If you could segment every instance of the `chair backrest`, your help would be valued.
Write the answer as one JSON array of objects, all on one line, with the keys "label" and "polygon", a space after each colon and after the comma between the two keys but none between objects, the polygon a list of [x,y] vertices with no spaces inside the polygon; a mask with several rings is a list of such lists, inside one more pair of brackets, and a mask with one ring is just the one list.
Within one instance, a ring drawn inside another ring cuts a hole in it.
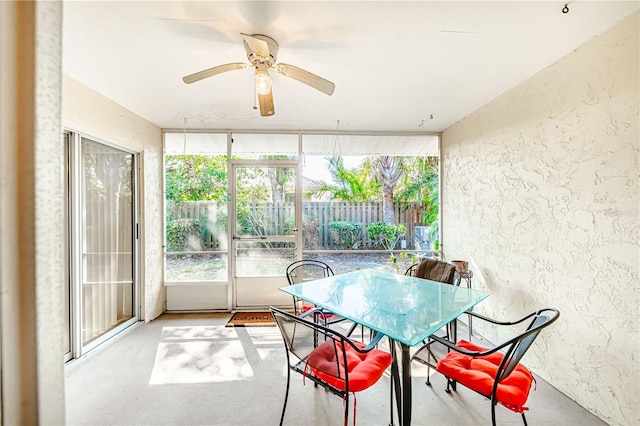
[{"label": "chair backrest", "polygon": [[[348,371],[341,366],[340,359],[343,366],[347,364],[346,345],[350,344],[347,337],[314,321],[312,315],[302,318],[271,306],[271,311],[283,338],[286,347],[289,366],[303,375],[316,379],[318,371],[345,382],[348,391]],[[334,355],[327,357],[317,357],[318,350]],[[314,369],[317,374],[310,374]]]},{"label": "chair backrest", "polygon": [[412,266],[408,269],[406,274],[421,278],[444,283],[458,285],[460,282],[460,277],[457,273],[454,265],[448,262],[430,258],[426,258],[417,264]]},{"label": "chair backrest", "polygon": [[405,272],[405,275],[410,276],[415,276],[416,271],[419,263],[415,263],[410,266],[409,266]]},{"label": "chair backrest", "polygon": [[315,260],[306,259],[291,263],[286,270],[286,275],[290,285],[296,284],[305,281],[322,278],[335,275],[330,266],[323,262]]},{"label": "chair backrest", "polygon": [[557,320],[559,316],[559,310],[552,308],[546,308],[537,311],[531,314],[532,319],[526,330],[522,333],[506,342],[506,352],[504,357],[498,370],[498,375],[496,378],[496,385],[502,380],[510,375],[521,360],[524,355],[542,330]]}]

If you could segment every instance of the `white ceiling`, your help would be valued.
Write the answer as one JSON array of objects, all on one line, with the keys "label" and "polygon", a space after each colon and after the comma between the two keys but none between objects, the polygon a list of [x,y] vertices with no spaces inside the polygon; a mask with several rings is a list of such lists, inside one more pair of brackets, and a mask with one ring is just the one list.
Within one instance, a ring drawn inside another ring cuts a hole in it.
[{"label": "white ceiling", "polygon": [[[164,1],[64,1],[63,72],[160,127],[210,129],[253,129],[434,132],[442,131],[512,87],[545,68],[639,8],[639,1],[569,1],[567,14],[561,12],[566,1],[466,1],[338,1],[274,2]],[[253,68],[228,72],[188,85],[181,81],[183,76],[221,64],[247,61],[240,33],[265,34],[277,40],[280,50],[277,61],[301,67],[336,83],[335,94],[329,96],[271,70],[276,116],[262,118],[253,108]]]}]

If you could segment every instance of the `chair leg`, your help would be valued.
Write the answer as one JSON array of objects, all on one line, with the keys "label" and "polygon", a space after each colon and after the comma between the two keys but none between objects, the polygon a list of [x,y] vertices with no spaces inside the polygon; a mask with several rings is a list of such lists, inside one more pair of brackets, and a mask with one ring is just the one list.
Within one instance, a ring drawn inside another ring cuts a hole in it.
[{"label": "chair leg", "polygon": [[430,372],[431,354],[432,356],[430,349],[428,349],[427,352],[427,372],[425,384],[428,386],[431,386],[430,377]]},{"label": "chair leg", "polygon": [[354,332],[358,325],[357,323],[354,323],[349,329],[347,333],[346,334],[347,337],[351,337],[352,333]]},{"label": "chair leg", "polygon": [[428,386],[431,386],[430,377],[430,365],[432,360],[437,361],[436,357],[432,352],[429,345],[426,341],[423,341],[423,346],[415,352],[411,358],[411,361],[418,359],[417,355],[425,350],[427,351],[427,358],[426,362],[421,359],[418,361],[427,366],[427,372],[425,384]]},{"label": "chair leg", "polygon": [[495,409],[497,404],[492,399],[491,402],[491,406],[492,410],[491,414],[492,416],[492,426],[496,426]]},{"label": "chair leg", "polygon": [[393,407],[394,403],[393,402],[394,390],[393,386],[394,382],[393,377],[392,375],[390,378],[390,419],[389,426],[393,426],[394,424],[394,411]]},{"label": "chair leg", "polygon": [[289,391],[290,385],[290,378],[291,372],[290,368],[287,368],[287,383],[284,402],[279,425],[282,426],[283,424],[288,398]]},{"label": "chair leg", "polygon": [[344,426],[348,426],[348,419],[349,401],[349,396],[348,392],[347,392],[344,399],[345,403],[344,422]]},{"label": "chair leg", "polygon": [[447,377],[447,387],[444,391],[447,393],[451,393],[452,390],[456,390],[456,382],[453,380]]}]

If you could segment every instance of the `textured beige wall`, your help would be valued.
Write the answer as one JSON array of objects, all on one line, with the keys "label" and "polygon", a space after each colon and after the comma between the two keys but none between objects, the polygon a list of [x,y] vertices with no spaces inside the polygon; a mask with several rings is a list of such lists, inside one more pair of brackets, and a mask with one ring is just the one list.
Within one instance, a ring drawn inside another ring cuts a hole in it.
[{"label": "textured beige wall", "polygon": [[[640,425],[639,351],[640,235],[639,34],[639,13],[635,13],[607,32],[591,40],[566,57],[506,93],[444,132],[442,189],[443,235],[445,257],[469,259],[474,275],[474,286],[491,291],[491,297],[478,306],[478,310],[496,317],[514,319],[539,307],[558,307],[562,317],[545,332],[525,358],[525,365],[609,424]],[[482,330],[492,341],[499,338],[494,330]]]},{"label": "textured beige wall", "polygon": [[35,75],[36,87],[35,105],[36,117],[35,123],[36,133],[35,160],[35,218],[36,305],[38,330],[38,407],[40,424],[59,424],[64,418],[63,367],[60,362],[63,353],[62,338],[64,331],[64,270],[63,243],[65,236],[60,224],[64,219],[63,179],[64,167],[62,163],[50,159],[63,158],[63,147],[60,140],[61,126],[62,34],[62,1],[39,1],[36,7],[36,30],[37,38]]},{"label": "textured beige wall", "polygon": [[2,425],[64,424],[64,384],[62,359],[63,309],[63,261],[62,257],[63,223],[63,171],[62,154],[60,119],[61,101],[61,47],[62,3],[51,2],[0,2],[0,56],[0,129],[2,142],[0,147],[0,234],[1,334],[2,384],[1,407]]},{"label": "textured beige wall", "polygon": [[65,75],[63,82],[63,127],[112,144],[140,153],[141,173],[141,220],[142,226],[141,239],[141,275],[144,313],[143,318],[148,322],[164,312],[164,295],[162,261],[163,230],[162,149],[162,140],[161,129],[71,78]]}]

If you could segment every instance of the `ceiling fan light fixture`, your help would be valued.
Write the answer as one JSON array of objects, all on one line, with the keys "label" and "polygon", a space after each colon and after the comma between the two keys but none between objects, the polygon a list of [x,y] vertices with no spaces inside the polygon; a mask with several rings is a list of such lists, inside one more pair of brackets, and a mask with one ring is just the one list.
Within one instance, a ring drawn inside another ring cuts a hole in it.
[{"label": "ceiling fan light fixture", "polygon": [[278,44],[269,36],[258,34],[251,35],[240,33],[244,40],[244,45],[250,65],[243,63],[230,63],[217,66],[183,77],[185,83],[190,84],[215,75],[234,70],[246,68],[251,65],[255,68],[254,81],[254,94],[257,98],[261,117],[274,116],[275,112],[272,89],[272,82],[269,72],[269,68],[275,68],[278,73],[307,85],[328,95],[332,95],[335,89],[334,83],[301,68],[283,63],[276,64],[278,49]]},{"label": "ceiling fan light fixture", "polygon": [[255,77],[254,78],[256,90],[259,95],[266,95],[270,93],[272,85],[271,79],[266,67],[262,67],[258,66],[256,69]]}]

